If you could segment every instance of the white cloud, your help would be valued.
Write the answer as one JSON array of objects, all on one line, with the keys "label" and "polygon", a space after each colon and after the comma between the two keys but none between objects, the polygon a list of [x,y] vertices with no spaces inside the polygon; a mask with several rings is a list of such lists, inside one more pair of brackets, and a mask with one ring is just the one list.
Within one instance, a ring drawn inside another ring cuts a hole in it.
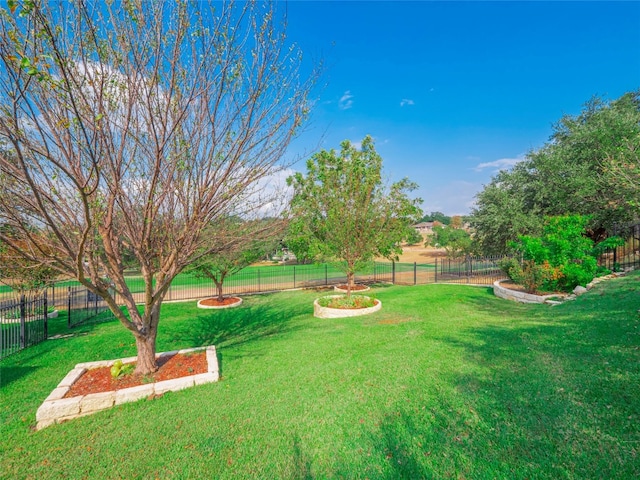
[{"label": "white cloud", "polygon": [[500,159],[490,162],[479,163],[474,169],[476,172],[480,172],[486,169],[493,169],[493,172],[497,172],[508,169],[512,167],[518,163],[524,160],[524,155],[519,155],[515,158],[504,158]]},{"label": "white cloud", "polygon": [[341,110],[346,110],[352,108],[353,104],[353,96],[350,91],[351,90],[347,90],[342,96],[339,100],[338,105]]},{"label": "white cloud", "polygon": [[412,106],[415,104],[414,100],[410,99],[402,99],[400,103],[400,106],[403,107],[407,105]]}]

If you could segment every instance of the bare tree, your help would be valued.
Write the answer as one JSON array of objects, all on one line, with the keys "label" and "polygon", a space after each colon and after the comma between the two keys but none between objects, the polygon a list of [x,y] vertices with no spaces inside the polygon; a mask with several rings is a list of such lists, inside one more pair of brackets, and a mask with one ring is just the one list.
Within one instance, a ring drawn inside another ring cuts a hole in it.
[{"label": "bare tree", "polygon": [[[71,275],[105,300],[118,319],[135,336],[138,355],[137,374],[156,371],[155,346],[162,301],[174,277],[204,252],[202,231],[218,219],[234,215],[256,218],[268,199],[259,193],[267,178],[282,166],[284,152],[308,113],[308,96],[316,73],[301,74],[302,54],[284,38],[284,23],[274,3],[216,3],[216,7],[205,2],[126,1],[103,4],[75,1],[51,6],[39,1],[9,2],[0,12],[0,174],[0,222],[10,226],[13,236],[0,235],[4,243],[32,261],[45,262],[62,274]],[[144,279],[144,295],[137,299],[126,284],[122,251],[133,252]],[[128,317],[115,298],[122,298]]]}]

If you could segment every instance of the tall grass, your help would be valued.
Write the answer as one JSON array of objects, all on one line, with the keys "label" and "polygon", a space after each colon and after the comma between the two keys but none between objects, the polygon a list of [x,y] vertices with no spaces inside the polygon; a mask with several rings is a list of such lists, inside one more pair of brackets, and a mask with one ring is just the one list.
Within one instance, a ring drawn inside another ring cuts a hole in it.
[{"label": "tall grass", "polygon": [[1,361],[1,478],[550,478],[637,478],[640,474],[640,316],[639,275],[605,282],[575,301],[556,307],[517,304],[495,298],[489,289],[447,285],[378,287],[372,291],[383,303],[383,311],[366,317],[324,320],[313,318],[311,303],[318,293],[306,291],[247,297],[243,307],[226,311],[197,310],[195,302],[163,305],[158,351],[215,344],[221,357],[222,381],[166,395],[158,399],[128,404],[36,432],[32,431],[38,406],[75,363],[135,354],[133,337],[116,322],[80,328],[70,337],[46,342]]}]

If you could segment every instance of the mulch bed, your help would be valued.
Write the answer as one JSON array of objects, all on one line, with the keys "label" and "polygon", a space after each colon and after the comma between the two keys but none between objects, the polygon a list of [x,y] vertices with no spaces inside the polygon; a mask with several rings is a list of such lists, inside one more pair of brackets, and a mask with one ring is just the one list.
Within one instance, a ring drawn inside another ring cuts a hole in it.
[{"label": "mulch bed", "polygon": [[194,353],[176,354],[170,357],[163,357],[158,360],[159,370],[152,374],[144,376],[135,374],[126,375],[114,379],[111,375],[111,367],[101,367],[87,370],[71,387],[64,398],[69,398],[84,395],[118,390],[161,381],[199,374],[206,373],[208,366],[205,349]]},{"label": "mulch bed", "polygon": [[[365,285],[357,284],[351,287],[351,291],[357,291],[366,290],[370,288]],[[337,285],[337,289],[338,288],[342,290],[347,290],[349,285],[343,284],[340,285]]]},{"label": "mulch bed", "polygon": [[241,300],[239,297],[224,297],[222,301],[219,301],[217,297],[215,298],[209,298],[201,300],[199,303],[204,306],[217,306],[215,307],[228,306],[237,303]]}]

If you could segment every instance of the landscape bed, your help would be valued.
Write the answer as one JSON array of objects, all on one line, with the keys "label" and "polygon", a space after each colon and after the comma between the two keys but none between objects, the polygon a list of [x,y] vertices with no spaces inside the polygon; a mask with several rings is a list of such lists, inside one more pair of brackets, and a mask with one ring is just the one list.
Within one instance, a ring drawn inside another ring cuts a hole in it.
[{"label": "landscape bed", "polygon": [[[200,478],[205,471],[210,478],[593,478],[635,478],[639,477],[640,367],[640,277],[639,273],[602,283],[574,301],[554,307],[518,304],[494,297],[491,289],[449,285],[375,286],[371,291],[385,306],[376,315],[327,321],[314,318],[311,305],[318,292],[301,291],[246,297],[241,309],[201,310],[192,302],[163,305],[158,352],[216,344],[222,381],[123,405],[34,432],[36,409],[76,363],[135,355],[135,344],[129,333],[116,322],[76,328],[71,337],[47,341],[0,361],[3,478]],[[50,325],[54,333],[65,319],[63,314]]]}]

